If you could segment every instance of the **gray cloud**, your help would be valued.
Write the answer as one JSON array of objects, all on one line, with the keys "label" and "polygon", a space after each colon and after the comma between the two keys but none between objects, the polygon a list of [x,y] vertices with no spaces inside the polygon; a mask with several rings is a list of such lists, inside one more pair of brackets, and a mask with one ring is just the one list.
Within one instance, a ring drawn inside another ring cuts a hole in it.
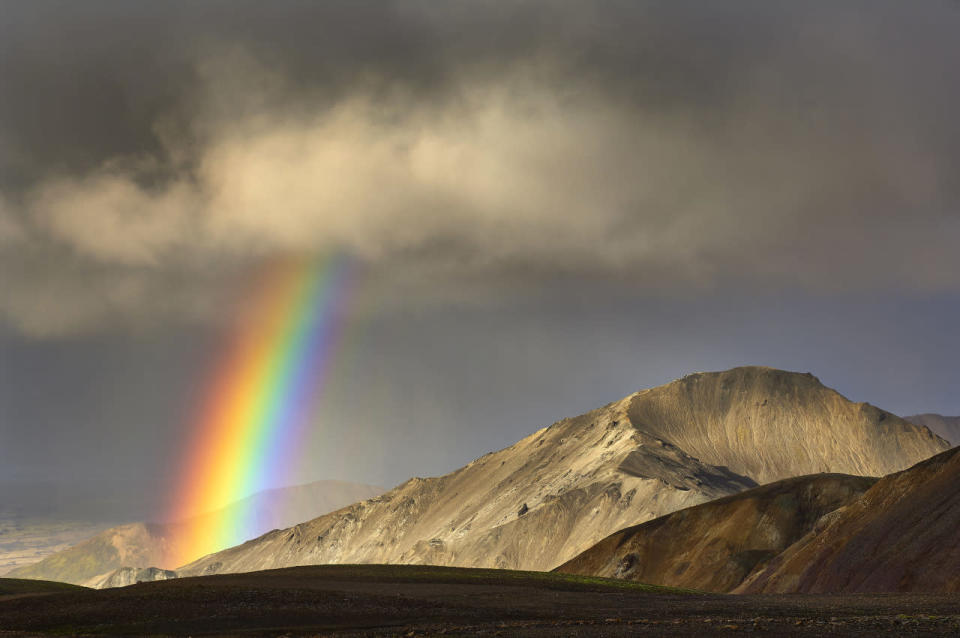
[{"label": "gray cloud", "polygon": [[117,317],[198,316],[217,306],[247,262],[279,253],[341,251],[356,255],[385,288],[456,299],[504,288],[522,289],[555,277],[594,277],[649,288],[803,286],[819,291],[889,288],[956,291],[960,284],[958,184],[960,90],[952,80],[960,15],[954,3],[795,3],[765,2],[443,3],[168,3],[158,6],[114,2],[9,4],[1,31],[0,84],[15,88],[0,108],[0,186],[6,194],[0,212],[3,312],[15,325],[41,335],[86,328]]},{"label": "gray cloud", "polygon": [[19,221],[18,221],[1,194],[0,195],[0,246],[17,243],[25,239],[24,232]]}]

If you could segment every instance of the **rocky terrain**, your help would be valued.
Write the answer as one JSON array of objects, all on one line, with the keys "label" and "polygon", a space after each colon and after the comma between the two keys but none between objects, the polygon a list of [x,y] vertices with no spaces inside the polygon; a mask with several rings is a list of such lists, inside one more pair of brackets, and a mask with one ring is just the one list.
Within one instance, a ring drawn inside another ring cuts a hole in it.
[{"label": "rocky terrain", "polygon": [[755,366],[716,373],[697,373],[654,389],[644,390],[579,417],[562,420],[501,451],[487,455],[450,474],[430,479],[414,478],[383,495],[203,558],[177,570],[184,575],[248,571],[298,565],[332,563],[406,563],[551,570],[616,531],[685,508],[784,478],[821,472],[876,476],[899,470],[948,448],[948,443],[927,430],[868,404],[852,403],[811,376]]},{"label": "rocky terrain", "polygon": [[[126,583],[131,576],[130,570],[120,568],[144,568],[167,564],[166,555],[172,537],[180,526],[176,523],[163,524],[136,522],[111,528],[68,548],[50,555],[38,562],[17,568],[8,573],[13,577],[51,580],[93,586],[102,586],[115,582]],[[319,481],[305,485],[264,491],[230,505],[226,508],[257,511],[256,521],[259,528],[252,532],[251,536],[276,528],[288,526],[302,520],[381,493],[383,488],[340,481]],[[136,572],[135,580],[150,580],[154,576],[166,574],[166,570]],[[211,517],[232,516],[229,511],[218,511],[205,515]]]},{"label": "rocky terrain", "polygon": [[935,433],[948,441],[953,445],[960,445],[960,417],[956,416],[950,417],[932,413],[921,414],[904,417],[909,422],[925,426]]},{"label": "rocky terrain", "polygon": [[906,470],[883,478],[852,503],[823,518],[811,532],[792,545],[749,578],[735,591],[772,593],[783,592],[960,592],[960,448],[954,448]]},{"label": "rocky terrain", "polygon": [[741,584],[757,567],[785,550],[812,530],[822,517],[854,501],[875,483],[876,479],[837,474],[822,474],[787,479],[670,514],[646,523],[616,532],[558,568],[563,573],[606,577],[715,592],[729,592]]},{"label": "rocky terrain", "polygon": [[177,578],[177,572],[170,570],[166,570],[154,567],[146,568],[122,567],[110,572],[101,578],[88,581],[88,586],[98,589],[122,587],[144,582],[152,582]]}]

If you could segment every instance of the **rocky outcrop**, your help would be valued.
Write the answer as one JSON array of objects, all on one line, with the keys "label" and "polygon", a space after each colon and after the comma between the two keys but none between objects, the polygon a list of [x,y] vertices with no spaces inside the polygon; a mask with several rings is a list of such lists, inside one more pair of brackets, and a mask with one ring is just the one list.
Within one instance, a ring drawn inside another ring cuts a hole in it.
[{"label": "rocky outcrop", "polygon": [[960,445],[960,417],[956,416],[952,417],[931,413],[921,414],[903,417],[909,422],[927,427],[933,432],[948,441],[953,445]]},{"label": "rocky outcrop", "polygon": [[122,567],[87,582],[87,586],[98,589],[122,587],[139,583],[173,579],[178,577],[176,571],[162,569],[154,567],[144,568]]},{"label": "rocky outcrop", "polygon": [[960,592],[960,448],[954,448],[904,471],[883,478],[854,502],[825,518],[810,532],[772,560],[736,590],[743,593],[910,592]]},{"label": "rocky outcrop", "polygon": [[178,570],[187,575],[245,571],[318,563],[412,563],[547,570],[563,563],[619,529],[771,481],[820,471],[875,476],[899,470],[949,447],[929,431],[869,405],[850,402],[809,375],[749,366],[719,373],[700,373],[636,394],[579,417],[562,420],[501,451],[487,455],[450,474],[438,478],[412,479],[384,495],[200,559]]},{"label": "rocky outcrop", "polygon": [[758,567],[810,532],[822,517],[856,500],[878,479],[837,474],[821,474],[788,479],[673,513],[646,523],[616,532],[556,569],[565,573],[626,579],[651,584],[666,585],[715,592],[729,592],[738,586]]}]

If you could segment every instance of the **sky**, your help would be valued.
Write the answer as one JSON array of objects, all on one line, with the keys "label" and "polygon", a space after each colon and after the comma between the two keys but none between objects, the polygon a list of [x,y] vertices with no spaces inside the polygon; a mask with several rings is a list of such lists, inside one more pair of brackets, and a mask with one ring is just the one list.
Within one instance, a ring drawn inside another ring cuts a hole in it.
[{"label": "sky", "polygon": [[956,390],[960,313],[960,88],[954,71],[960,55],[960,3],[951,0],[803,2],[756,1],[424,2],[176,1],[157,3],[0,0],[0,498],[19,507],[104,516],[149,516],[170,487],[191,426],[189,415],[235,309],[264,263],[288,255],[346,255],[360,273],[342,317],[348,333],[294,474],[299,481],[334,478],[391,486],[409,477],[441,474],[558,420],[689,373],[753,363],[812,373],[847,396],[896,412],[960,414]]}]

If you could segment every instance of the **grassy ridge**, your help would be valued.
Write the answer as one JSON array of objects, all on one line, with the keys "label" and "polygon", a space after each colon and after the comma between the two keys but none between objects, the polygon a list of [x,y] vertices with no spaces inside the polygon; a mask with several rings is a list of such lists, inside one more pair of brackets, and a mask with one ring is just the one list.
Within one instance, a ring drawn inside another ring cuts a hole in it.
[{"label": "grassy ridge", "polygon": [[[523,586],[568,591],[631,591],[649,593],[678,594],[701,593],[695,590],[654,585],[616,579],[549,572],[454,567],[422,565],[344,564],[315,566],[309,569],[322,569],[325,576],[345,581],[359,581],[374,580],[386,583],[434,583]],[[294,567],[254,572],[266,576],[273,574],[289,574],[301,568]]]},{"label": "grassy ridge", "polygon": [[78,591],[88,589],[83,587],[66,583],[50,581],[10,578],[0,578],[0,596],[42,593],[56,593]]}]

